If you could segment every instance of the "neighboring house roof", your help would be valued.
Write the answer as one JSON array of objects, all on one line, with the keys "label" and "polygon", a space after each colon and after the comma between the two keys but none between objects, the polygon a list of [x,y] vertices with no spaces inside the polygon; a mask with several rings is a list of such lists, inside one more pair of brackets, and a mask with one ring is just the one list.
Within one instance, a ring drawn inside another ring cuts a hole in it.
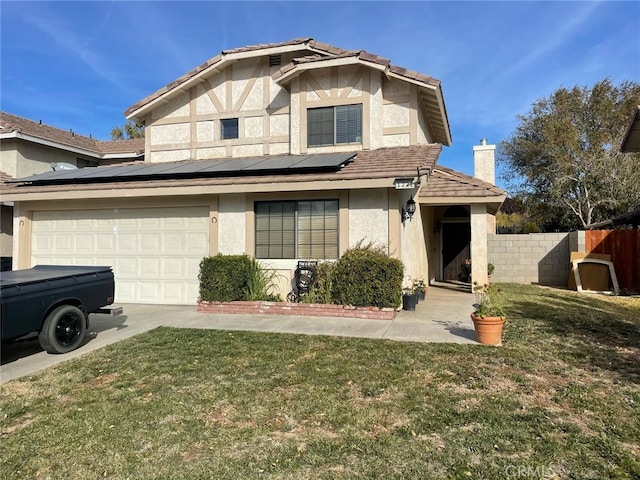
[{"label": "neighboring house roof", "polygon": [[[429,144],[354,152],[355,159],[339,170],[329,172],[323,171],[296,172],[291,174],[281,173],[251,174],[239,176],[227,175],[219,175],[203,172],[192,178],[158,178],[151,175],[144,180],[124,181],[118,178],[107,181],[84,183],[80,177],[71,190],[68,183],[40,185],[25,183],[2,184],[2,195],[10,198],[14,195],[56,192],[76,192],[90,190],[106,190],[142,188],[209,186],[208,193],[214,193],[222,191],[269,191],[273,189],[267,185],[285,185],[292,190],[337,189],[354,188],[354,182],[365,180],[359,188],[375,188],[377,179],[382,181],[381,186],[393,187],[393,178],[429,175],[435,165],[442,148],[441,144]],[[101,169],[118,169],[122,166],[94,167]],[[172,162],[176,167],[191,161]],[[219,159],[223,162],[229,159]]]},{"label": "neighboring house roof", "polygon": [[640,152],[640,105],[635,108],[634,114],[623,140],[621,147],[621,151],[626,153],[635,152]]},{"label": "neighboring house roof", "polygon": [[92,157],[105,159],[137,157],[144,154],[145,143],[144,138],[140,139],[109,141],[101,141],[72,132],[61,129],[5,112],[0,112],[0,139],[6,139],[15,138],[42,144],[87,155]]},{"label": "neighboring house roof", "polygon": [[607,227],[624,226],[640,226],[640,208],[635,210],[604,221],[599,222],[590,224],[586,226],[586,229],[606,229]]},{"label": "neighboring house roof", "polygon": [[474,203],[474,199],[479,203],[487,203],[491,206],[491,211],[497,210],[502,203],[506,198],[507,193],[503,190],[490,183],[478,179],[446,167],[436,166],[429,178],[426,185],[421,188],[418,199],[420,204],[429,204]]},{"label": "neighboring house roof", "polygon": [[262,56],[283,51],[306,51],[309,55],[302,55],[281,68],[273,76],[274,82],[285,83],[302,71],[315,68],[353,63],[362,63],[382,71],[390,78],[398,78],[418,85],[421,89],[421,96],[423,107],[430,112],[435,142],[451,145],[451,135],[440,82],[435,78],[391,64],[389,59],[372,54],[362,50],[346,50],[316,41],[311,38],[298,38],[286,42],[262,44],[221,51],[221,53],[131,106],[123,113],[127,119],[138,121],[142,120],[142,116],[153,103],[169,96],[176,92],[181,92],[193,82],[198,82],[200,77],[212,71],[220,71],[225,67],[227,62],[234,61],[262,49]]}]

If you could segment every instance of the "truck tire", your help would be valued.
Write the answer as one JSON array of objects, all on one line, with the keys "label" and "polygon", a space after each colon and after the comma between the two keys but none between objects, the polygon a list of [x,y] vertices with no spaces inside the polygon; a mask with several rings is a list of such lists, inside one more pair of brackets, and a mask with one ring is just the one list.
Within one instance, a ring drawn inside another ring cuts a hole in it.
[{"label": "truck tire", "polygon": [[79,347],[83,340],[86,328],[86,319],[84,313],[78,308],[72,305],[61,305],[53,310],[47,317],[39,334],[39,341],[43,349],[50,353],[66,353]]}]

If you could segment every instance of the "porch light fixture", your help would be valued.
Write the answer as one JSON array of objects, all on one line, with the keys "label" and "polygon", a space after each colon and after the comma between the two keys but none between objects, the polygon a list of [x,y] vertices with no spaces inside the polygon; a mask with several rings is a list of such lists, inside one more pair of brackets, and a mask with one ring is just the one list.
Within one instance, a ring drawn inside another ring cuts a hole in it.
[{"label": "porch light fixture", "polygon": [[410,197],[410,198],[407,202],[405,207],[403,207],[402,212],[402,222],[404,224],[408,218],[410,222],[416,210],[416,203],[413,199],[413,197]]}]

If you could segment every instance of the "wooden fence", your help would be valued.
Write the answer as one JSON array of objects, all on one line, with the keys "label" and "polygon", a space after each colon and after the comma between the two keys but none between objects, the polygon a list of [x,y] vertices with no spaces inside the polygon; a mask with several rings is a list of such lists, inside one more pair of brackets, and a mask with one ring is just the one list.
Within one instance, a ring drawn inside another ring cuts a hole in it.
[{"label": "wooden fence", "polygon": [[620,288],[635,292],[640,292],[640,230],[587,230],[585,234],[586,252],[611,255],[611,261],[613,262]]}]

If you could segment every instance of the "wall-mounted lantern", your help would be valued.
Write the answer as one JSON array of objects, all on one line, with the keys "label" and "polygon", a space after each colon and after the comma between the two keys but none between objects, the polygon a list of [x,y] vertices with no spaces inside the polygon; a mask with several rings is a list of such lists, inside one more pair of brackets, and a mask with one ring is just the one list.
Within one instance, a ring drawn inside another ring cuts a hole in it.
[{"label": "wall-mounted lantern", "polygon": [[403,225],[405,223],[407,219],[411,221],[414,214],[416,210],[416,203],[413,199],[413,197],[409,197],[411,198],[406,202],[406,206],[402,208],[402,221]]}]

